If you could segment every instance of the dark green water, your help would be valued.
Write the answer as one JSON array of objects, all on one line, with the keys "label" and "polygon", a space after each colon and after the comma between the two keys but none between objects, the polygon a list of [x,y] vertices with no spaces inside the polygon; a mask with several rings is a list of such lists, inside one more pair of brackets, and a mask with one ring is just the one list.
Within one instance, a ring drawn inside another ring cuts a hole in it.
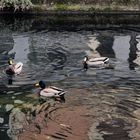
[{"label": "dark green water", "polygon": [[[31,99],[24,96],[30,93],[36,93],[33,84],[40,80],[44,80],[49,85],[54,85],[65,89],[70,88],[79,88],[95,90],[95,93],[103,95],[109,99],[109,96],[113,96],[116,100],[116,108],[119,103],[118,110],[125,116],[139,107],[139,103],[137,106],[135,100],[139,100],[140,82],[140,42],[140,33],[139,16],[133,16],[125,17],[127,16],[109,17],[110,16],[102,17],[53,17],[5,17],[0,17],[0,95],[1,93],[0,102],[1,108],[0,116],[3,117],[5,113],[2,107],[8,104],[12,104],[16,98],[29,103]],[[112,65],[115,69],[90,69],[86,72],[82,72],[82,61],[85,55],[94,56],[94,57],[105,56],[109,57]],[[21,61],[24,65],[22,74],[13,78],[13,85],[8,86],[8,78],[4,72],[9,58],[13,58],[15,62]],[[8,124],[8,114],[6,114],[4,123],[0,124],[0,139],[6,140],[10,139],[6,135],[6,129],[3,125]],[[124,132],[125,135],[119,135],[123,132],[118,132],[118,135],[124,140],[129,140],[128,134]],[[113,137],[104,136],[104,140],[111,140],[111,138],[117,139],[118,137]],[[99,127],[103,128],[101,123]],[[123,105],[123,108],[119,107]]]}]

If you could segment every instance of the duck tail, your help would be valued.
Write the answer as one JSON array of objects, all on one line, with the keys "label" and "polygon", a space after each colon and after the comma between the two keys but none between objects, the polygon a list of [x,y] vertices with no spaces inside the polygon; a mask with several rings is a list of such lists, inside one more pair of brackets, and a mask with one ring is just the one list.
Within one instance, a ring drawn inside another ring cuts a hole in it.
[{"label": "duck tail", "polygon": [[60,102],[65,102],[65,97],[64,96],[66,92],[64,91],[63,91],[59,93],[58,94],[60,98]]},{"label": "duck tail", "polygon": [[60,96],[61,102],[65,102],[65,98],[64,94]]},{"label": "duck tail", "polygon": [[61,91],[57,94],[60,96],[65,94],[67,92],[63,90],[64,91]]},{"label": "duck tail", "polygon": [[103,61],[104,63],[108,63],[109,59],[107,56]]},{"label": "duck tail", "polygon": [[58,96],[60,97],[55,97],[55,101],[58,101],[62,103],[65,103],[65,99],[64,94],[62,95]]}]

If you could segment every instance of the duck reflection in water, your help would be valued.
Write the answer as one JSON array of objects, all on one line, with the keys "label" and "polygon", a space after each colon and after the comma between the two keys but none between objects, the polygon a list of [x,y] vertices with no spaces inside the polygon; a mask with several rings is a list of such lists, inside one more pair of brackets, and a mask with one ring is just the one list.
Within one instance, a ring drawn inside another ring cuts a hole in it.
[{"label": "duck reflection in water", "polygon": [[9,75],[8,76],[8,85],[12,85],[13,83],[13,76]]}]

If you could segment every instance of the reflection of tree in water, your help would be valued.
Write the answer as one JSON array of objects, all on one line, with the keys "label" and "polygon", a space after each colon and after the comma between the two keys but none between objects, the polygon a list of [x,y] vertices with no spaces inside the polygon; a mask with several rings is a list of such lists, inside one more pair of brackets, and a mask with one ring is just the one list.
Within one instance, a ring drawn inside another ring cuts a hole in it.
[{"label": "reflection of tree in water", "polygon": [[112,47],[113,47],[113,44],[114,40],[113,35],[112,37],[109,33],[109,35],[101,35],[97,37],[97,38],[100,43],[99,47],[96,49],[101,56],[109,57],[114,58],[115,58],[115,53]]},{"label": "reflection of tree in water", "polygon": [[128,60],[129,64],[129,68],[132,70],[134,70],[136,66],[138,66],[138,64],[137,64],[134,62],[133,62],[137,57],[137,52],[136,54],[137,50],[137,46],[138,42],[136,40],[136,34],[134,33],[132,33],[130,43],[130,51]]},{"label": "reflection of tree in water", "polygon": [[12,31],[23,32],[31,30],[32,26],[32,22],[33,23],[35,19],[27,17],[17,16],[16,17],[11,15],[7,15],[9,16],[0,17],[0,32],[2,32],[2,33],[6,31],[6,30],[8,31]]}]

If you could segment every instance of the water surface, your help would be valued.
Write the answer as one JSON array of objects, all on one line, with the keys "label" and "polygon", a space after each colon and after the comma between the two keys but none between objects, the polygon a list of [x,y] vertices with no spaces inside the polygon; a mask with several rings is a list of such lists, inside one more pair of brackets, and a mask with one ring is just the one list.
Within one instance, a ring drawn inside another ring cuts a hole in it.
[{"label": "water surface", "polygon": [[[0,70],[1,70],[1,74],[0,74],[0,92],[1,93],[0,104],[1,105],[0,116],[3,117],[3,115],[6,112],[2,109],[4,105],[12,103],[15,98],[17,99],[23,100],[24,102],[30,102],[30,99],[24,97],[28,94],[36,92],[33,85],[40,80],[44,80],[48,85],[53,85],[66,89],[68,88],[82,88],[94,91],[93,94],[98,94],[99,96],[103,96],[110,102],[110,96],[114,96],[116,107],[118,107],[118,112],[121,112],[124,116],[129,115],[129,113],[137,109],[139,104],[137,106],[135,101],[139,100],[139,91],[140,91],[139,83],[140,83],[139,37],[139,25],[138,22],[135,22],[134,25],[130,22],[131,20],[128,19],[128,23],[118,24],[117,19],[104,19],[108,21],[109,25],[105,24],[101,19],[96,17],[96,20],[93,17],[85,18],[82,23],[76,21],[74,17],[66,20],[63,18],[61,20],[56,18],[49,21],[49,20],[45,19],[46,22],[42,22],[42,18],[37,20],[33,18],[29,19],[28,18],[12,18],[13,20],[5,20],[3,17],[0,23],[1,31],[0,31]],[[88,55],[94,57],[106,56],[110,58],[110,62],[114,69],[100,69],[100,68],[90,69],[86,71],[82,71],[83,67],[82,63],[84,56]],[[13,78],[13,85],[8,85],[8,79],[4,71],[7,65],[7,60],[12,57],[16,62],[21,61],[24,65],[22,74]],[[0,139],[2,137],[6,140],[9,138],[6,136],[6,129],[4,127],[8,123],[8,119],[5,119],[5,122],[3,124],[0,124]],[[129,140],[130,139],[127,132],[122,133],[121,131],[118,131],[119,138]],[[103,126],[107,125],[108,128],[111,127],[103,122],[99,125],[98,129],[102,128],[102,131],[111,131],[111,129],[105,130]],[[109,140],[113,138],[117,140],[118,137],[114,137],[115,135],[112,135],[112,137],[109,135],[103,137],[105,140]],[[118,119],[115,120],[116,125],[120,126],[125,123]],[[91,23],[91,20],[93,18],[96,23]],[[110,23],[111,20],[114,24]],[[124,27],[124,24],[127,25]],[[74,20],[70,21],[74,18]],[[122,126],[122,130],[124,127]],[[121,22],[121,20],[118,21]]]}]

